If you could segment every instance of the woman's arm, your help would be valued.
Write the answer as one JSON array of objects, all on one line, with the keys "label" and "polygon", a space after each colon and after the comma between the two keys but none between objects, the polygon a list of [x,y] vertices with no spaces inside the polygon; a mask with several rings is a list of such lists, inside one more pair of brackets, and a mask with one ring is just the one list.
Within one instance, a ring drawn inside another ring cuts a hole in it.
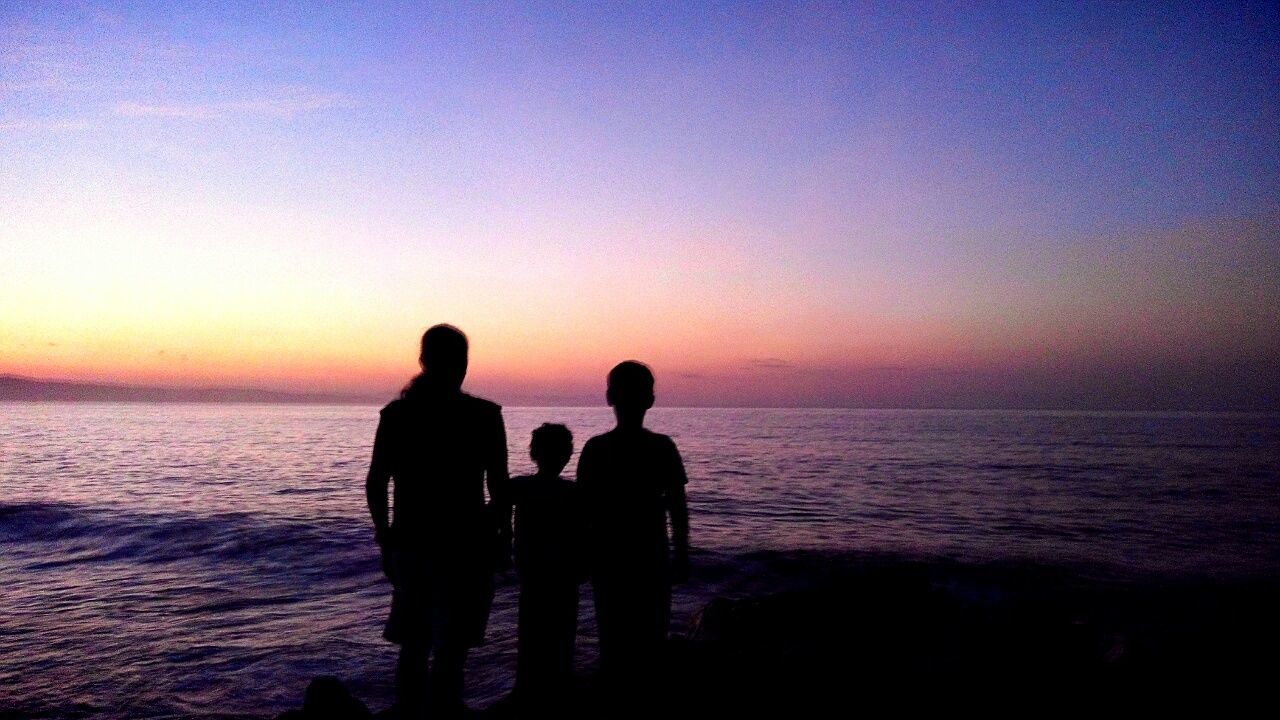
[{"label": "woman's arm", "polygon": [[495,420],[486,454],[485,468],[486,482],[490,499],[490,508],[494,515],[498,537],[497,564],[499,569],[507,569],[511,564],[512,536],[512,505],[505,425],[499,408],[495,414]]},{"label": "woman's arm", "polygon": [[385,418],[379,422],[375,437],[372,456],[366,480],[366,499],[375,529],[375,540],[380,546],[384,546],[389,538],[390,524],[388,490],[391,479],[391,473],[389,459],[389,433],[385,426]]}]

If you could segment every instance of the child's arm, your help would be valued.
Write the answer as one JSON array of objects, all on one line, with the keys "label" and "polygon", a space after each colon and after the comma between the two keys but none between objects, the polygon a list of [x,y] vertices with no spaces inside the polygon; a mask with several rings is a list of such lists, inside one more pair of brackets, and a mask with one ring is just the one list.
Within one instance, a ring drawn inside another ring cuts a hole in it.
[{"label": "child's arm", "polygon": [[683,485],[679,485],[668,493],[668,510],[670,514],[673,545],[672,578],[675,583],[683,583],[689,580],[689,533],[687,500]]}]

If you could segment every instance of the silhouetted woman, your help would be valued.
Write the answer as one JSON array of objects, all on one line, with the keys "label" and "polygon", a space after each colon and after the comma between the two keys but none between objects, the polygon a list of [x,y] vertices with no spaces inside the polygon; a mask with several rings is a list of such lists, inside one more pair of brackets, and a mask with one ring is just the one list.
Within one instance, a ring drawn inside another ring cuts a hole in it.
[{"label": "silhouetted woman", "polygon": [[[397,707],[401,717],[418,717],[430,705],[434,715],[462,713],[463,666],[468,649],[482,643],[493,594],[493,570],[503,544],[510,549],[510,513],[493,513],[485,506],[484,487],[487,480],[491,493],[507,479],[507,448],[500,406],[460,391],[467,367],[468,344],[464,333],[450,325],[435,325],[422,336],[420,362],[423,372],[412,380],[399,397],[382,410],[366,485],[368,502],[383,560],[383,567],[394,588],[391,612],[383,636],[401,646],[397,672]],[[388,517],[388,485],[394,483],[394,519]]]}]

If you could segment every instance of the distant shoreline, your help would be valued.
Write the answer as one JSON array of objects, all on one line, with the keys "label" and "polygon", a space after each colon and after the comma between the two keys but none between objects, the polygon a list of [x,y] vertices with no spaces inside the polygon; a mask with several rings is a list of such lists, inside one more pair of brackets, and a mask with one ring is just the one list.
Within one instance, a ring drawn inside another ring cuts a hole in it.
[{"label": "distant shoreline", "polygon": [[11,375],[0,375],[0,401],[175,403],[305,404],[376,405],[386,401],[372,396],[335,393],[300,393],[249,388],[216,387],[212,388],[173,388],[85,382],[41,380]]},{"label": "distant shoreline", "polygon": [[[377,395],[346,393],[313,393],[231,387],[190,388],[134,385],[95,382],[39,379],[10,374],[0,374],[0,402],[119,403],[150,404],[228,404],[381,406],[394,397],[394,392]],[[977,412],[994,413],[1007,412],[1032,413],[1167,415],[1171,414],[1268,416],[1280,414],[1280,410],[1215,408],[1123,408],[1025,407],[903,407],[704,405],[661,405],[665,409],[821,410],[829,411],[860,410],[915,412]],[[594,404],[578,403],[530,402],[526,399],[502,403],[507,407],[552,407],[577,408],[600,407]]]}]

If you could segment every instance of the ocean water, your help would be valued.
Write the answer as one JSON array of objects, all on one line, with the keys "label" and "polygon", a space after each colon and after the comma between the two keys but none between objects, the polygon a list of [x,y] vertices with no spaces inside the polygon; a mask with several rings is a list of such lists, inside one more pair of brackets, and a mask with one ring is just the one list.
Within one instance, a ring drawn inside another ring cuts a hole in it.
[{"label": "ocean water", "polygon": [[[264,717],[298,705],[310,677],[336,674],[376,711],[391,703],[394,649],[379,636],[389,603],[364,502],[363,479],[377,416],[374,407],[0,403],[0,713],[54,717]],[[775,590],[769,559],[795,553],[950,558],[966,562],[1027,562],[1126,577],[1206,578],[1209,582],[1280,576],[1280,416],[1241,414],[702,409],[656,408],[647,424],[677,440],[688,470],[695,578],[674,596],[676,630],[709,597]],[[472,706],[483,706],[509,691],[514,669],[515,580],[501,579],[486,644],[471,654],[467,693]],[[578,444],[611,426],[606,408],[507,408],[512,472],[532,470],[525,449],[531,429],[546,420],[568,424]],[[584,589],[578,663],[589,671],[595,658],[589,591]]]}]

